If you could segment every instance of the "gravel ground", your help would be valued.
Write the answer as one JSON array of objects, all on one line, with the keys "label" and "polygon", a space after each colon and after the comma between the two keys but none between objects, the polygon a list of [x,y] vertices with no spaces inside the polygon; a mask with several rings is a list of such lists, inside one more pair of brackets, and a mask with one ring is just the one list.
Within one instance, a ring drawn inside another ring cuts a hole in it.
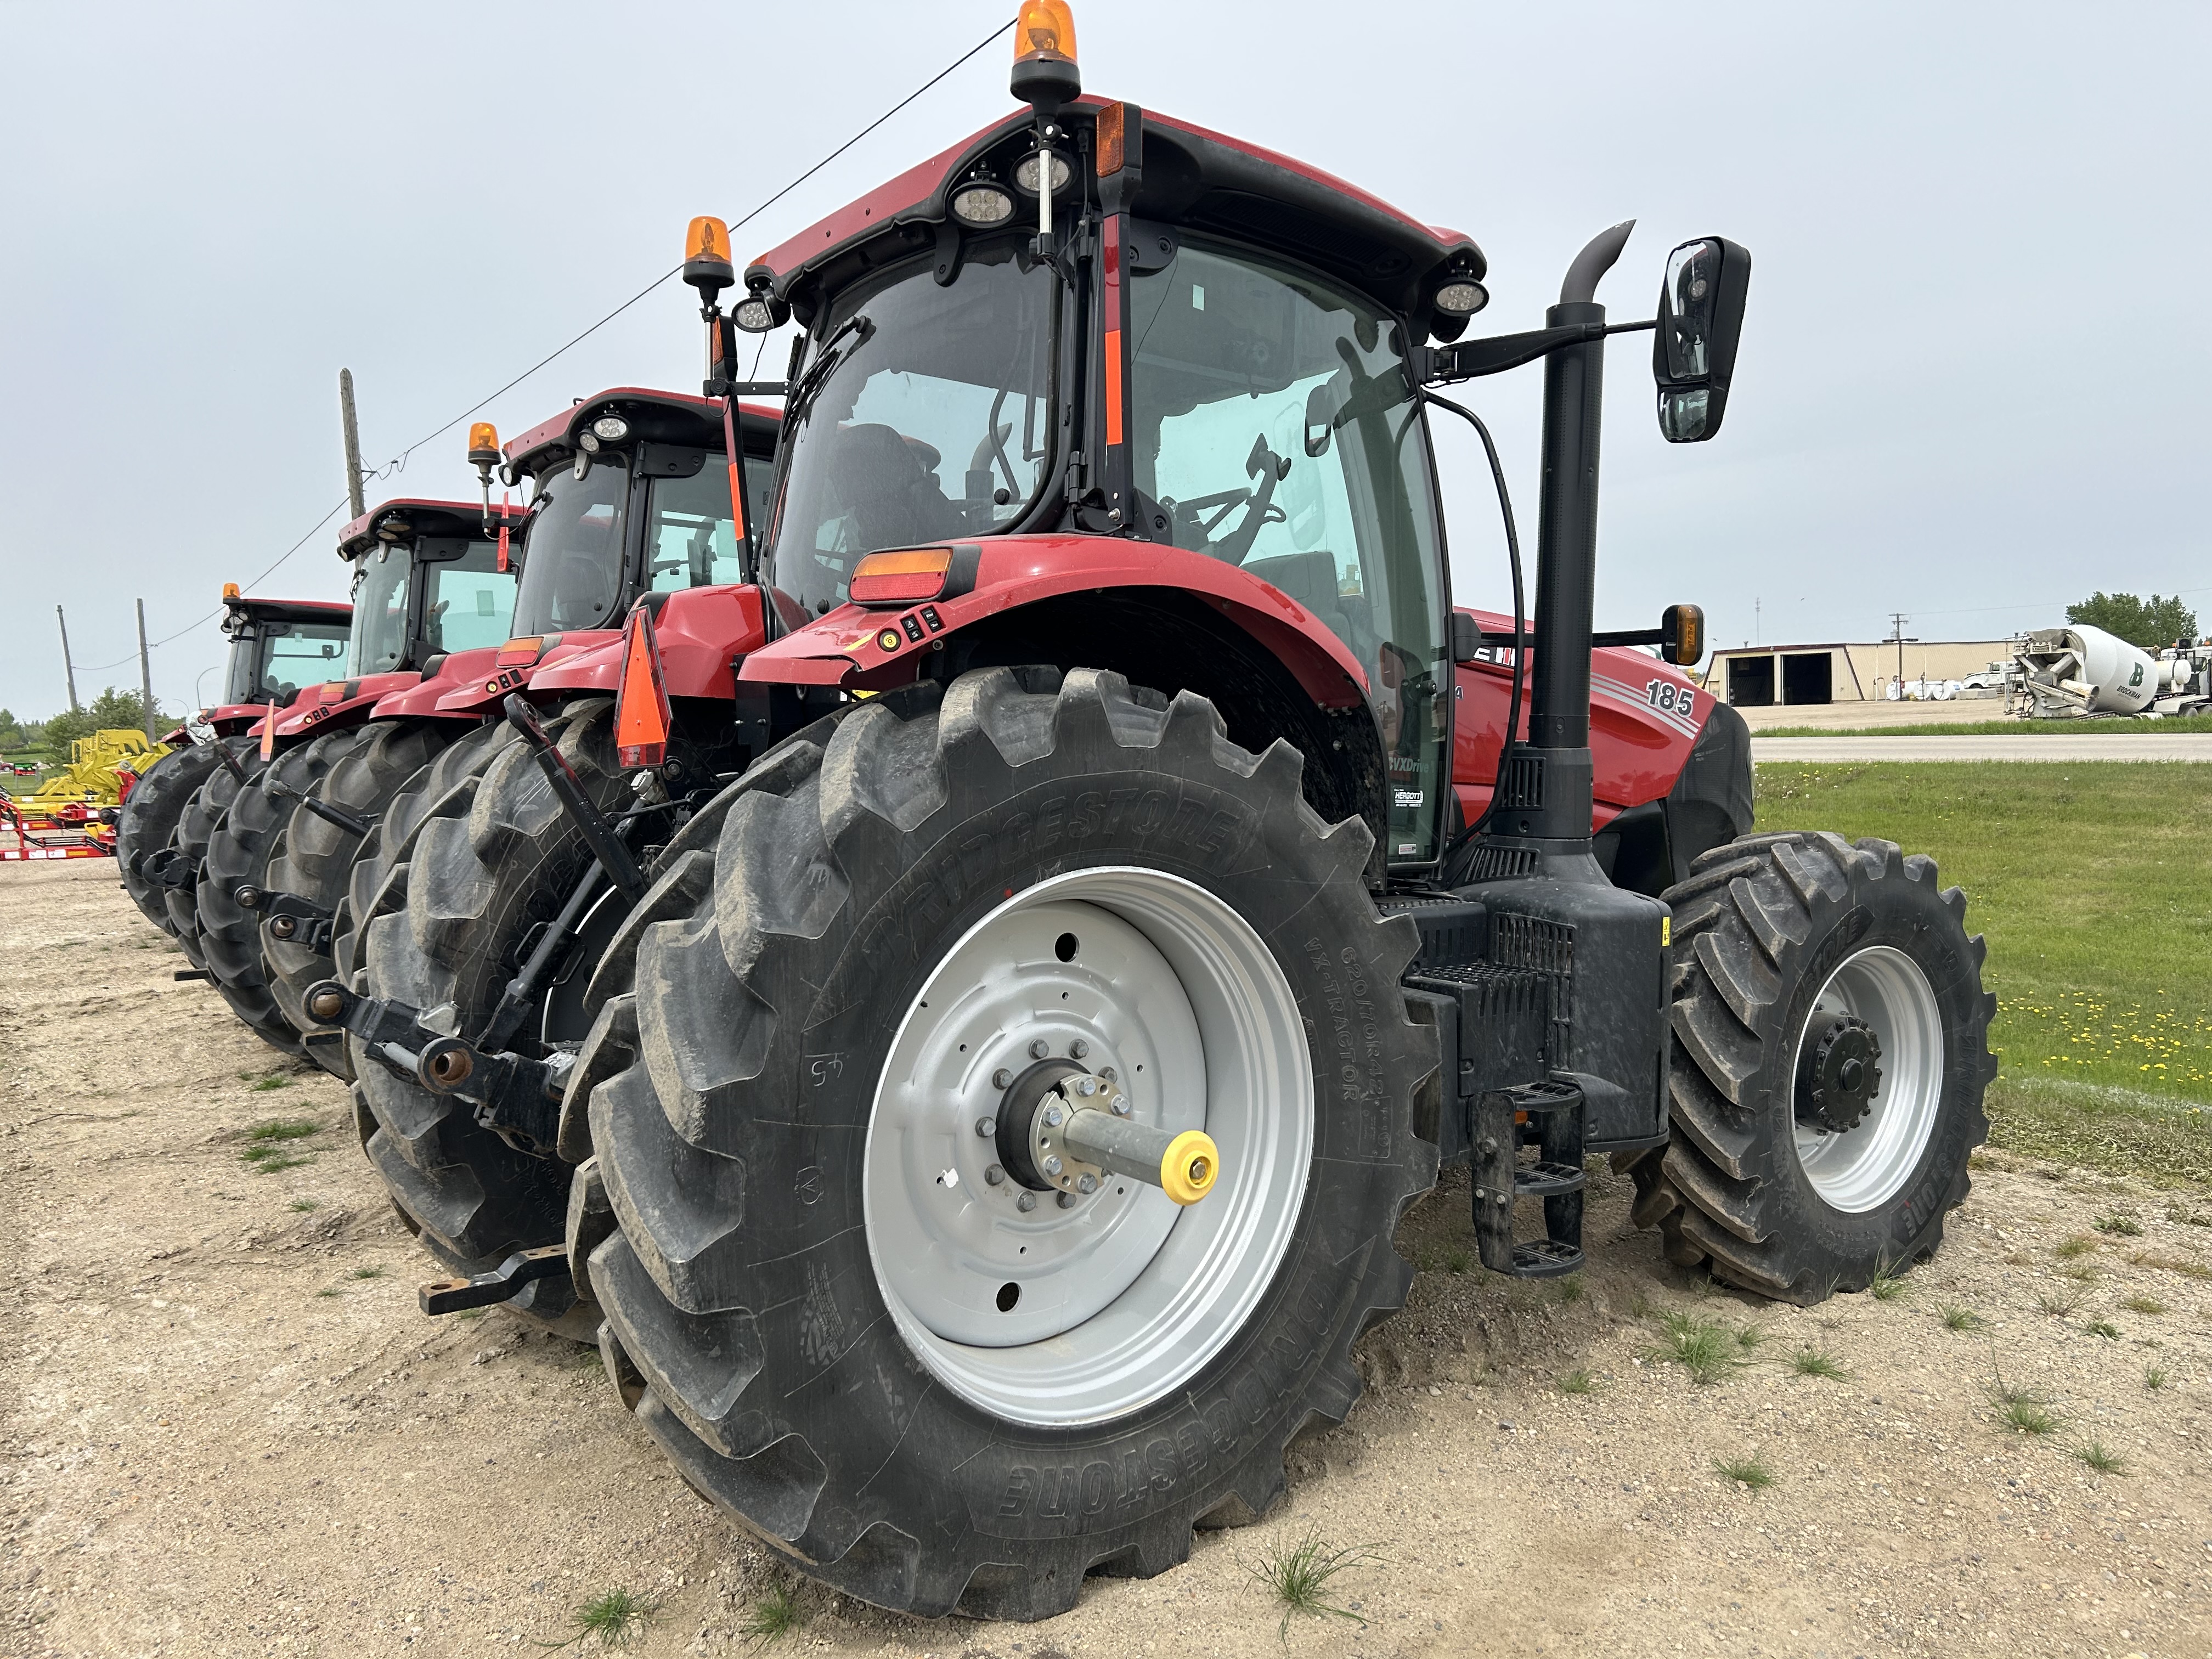
[{"label": "gravel ground", "polygon": [[[1474,1270],[1463,1173],[1408,1216],[1401,1244],[1423,1267],[1409,1310],[1362,1345],[1370,1390],[1348,1422],[1298,1444],[1286,1501],[1257,1526],[1200,1536],[1188,1565],[1152,1581],[1093,1580],[1075,1613],[1034,1627],[896,1620],[803,1586],[783,1650],[966,1659],[1458,1654],[2205,1655],[2212,1642],[2212,1194],[2171,1194],[2010,1159],[1984,1168],[1942,1253],[1896,1287],[1800,1311],[1719,1292],[1670,1268],[1626,1220],[1626,1182],[1604,1179],[1592,1200],[1589,1271],[1565,1285],[1516,1285]],[[753,1651],[742,1624],[783,1580],[738,1528],[684,1488],[613,1400],[589,1354],[498,1315],[430,1322],[415,1311],[413,1285],[433,1275],[355,1149],[342,1088],[260,1046],[136,915],[103,864],[0,872],[0,1212],[15,1223],[0,1452],[0,1650],[20,1655],[475,1655],[568,1642],[579,1603],[619,1585],[656,1605],[632,1650],[647,1656]],[[1284,1615],[1255,1571],[1310,1536],[1364,1555],[1325,1588],[1344,1615]],[[1723,1373],[1703,1385],[1664,1355],[1668,1318],[1720,1328]],[[2058,1425],[2043,1437],[2004,1429],[1988,1396],[1999,1379],[2046,1400]],[[1715,1473],[1715,1460],[1753,1460],[1775,1477],[1761,1492]],[[2098,1474],[2078,1454],[2094,1440],[2126,1470]],[[315,1126],[292,1139],[252,1139],[269,1121]],[[1804,1350],[1833,1360],[1840,1376],[1800,1374]]]}]

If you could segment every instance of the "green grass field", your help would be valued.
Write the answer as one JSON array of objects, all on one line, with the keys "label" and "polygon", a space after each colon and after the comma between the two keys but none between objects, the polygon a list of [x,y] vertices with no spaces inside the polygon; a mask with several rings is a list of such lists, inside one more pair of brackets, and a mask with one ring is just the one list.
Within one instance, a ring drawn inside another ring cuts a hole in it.
[{"label": "green grass field", "polygon": [[2008,719],[1900,724],[1876,726],[1840,728],[1808,726],[1786,726],[1760,729],[1753,734],[1759,737],[1899,737],[1986,735],[2063,736],[2149,736],[2192,732],[2212,732],[2212,714],[2151,720],[2116,718],[2051,720]]},{"label": "green grass field", "polygon": [[1990,1098],[1994,1144],[2039,1155],[2212,1184],[2212,767],[2179,763],[1766,764],[1757,769],[1758,827],[1832,829],[1850,837],[1881,836],[1936,860],[1943,883],[1966,890],[1969,929],[1987,936],[1986,984],[2000,999],[1990,1040],[2001,1072]]}]

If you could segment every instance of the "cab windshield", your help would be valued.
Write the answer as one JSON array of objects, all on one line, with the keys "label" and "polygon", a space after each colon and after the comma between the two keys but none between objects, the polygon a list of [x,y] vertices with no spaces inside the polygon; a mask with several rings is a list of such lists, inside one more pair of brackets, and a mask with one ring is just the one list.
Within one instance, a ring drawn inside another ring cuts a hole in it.
[{"label": "cab windshield", "polygon": [[405,660],[407,643],[407,612],[411,562],[404,549],[385,544],[362,556],[356,566],[352,587],[353,617],[349,655],[358,673],[367,675],[395,671]]},{"label": "cab windshield", "polygon": [[868,551],[993,533],[1024,516],[1049,473],[1059,283],[1048,267],[1033,264],[1010,242],[969,249],[956,282],[940,287],[928,262],[902,267],[880,283],[842,295],[817,336],[810,367],[794,388],[785,422],[789,459],[766,567],[766,580],[810,613],[823,614],[845,601],[851,568]]},{"label": "cab windshield", "polygon": [[1433,859],[1445,760],[1446,636],[1438,529],[1429,452],[1395,322],[1367,302],[1309,275],[1254,258],[1185,245],[1162,270],[1136,275],[1132,289],[1133,460],[1137,489],[1167,516],[1175,544],[1242,566],[1319,617],[1364,668],[1387,761],[1391,800],[1387,855],[1395,861]]},{"label": "cab windshield", "polygon": [[435,655],[501,645],[511,636],[518,579],[512,568],[500,571],[496,544],[477,538],[418,547],[416,580],[421,586],[421,664]]},{"label": "cab windshield", "polygon": [[523,568],[514,608],[513,628],[519,636],[607,627],[621,596],[629,473],[622,456],[599,457],[583,479],[565,467],[539,479],[525,532]]},{"label": "cab windshield", "polygon": [[234,704],[274,701],[283,705],[302,687],[348,678],[349,622],[288,623],[270,620],[252,622],[234,638],[225,701]]}]

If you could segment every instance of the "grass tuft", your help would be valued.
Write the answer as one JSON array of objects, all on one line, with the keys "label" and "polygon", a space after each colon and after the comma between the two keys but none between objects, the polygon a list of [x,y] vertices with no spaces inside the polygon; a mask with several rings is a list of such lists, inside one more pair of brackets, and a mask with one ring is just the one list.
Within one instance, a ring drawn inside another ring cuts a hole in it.
[{"label": "grass tuft", "polygon": [[1887,1302],[1905,1296],[1909,1288],[1903,1278],[1893,1269],[1891,1264],[1886,1262],[1878,1266],[1866,1287],[1869,1293],[1878,1301]]},{"label": "grass tuft", "polygon": [[2129,1473],[2129,1465],[2121,1455],[2107,1449],[2098,1440],[2093,1438],[2074,1449],[2074,1454],[2078,1459],[2100,1474],[2123,1477]]},{"label": "grass tuft", "polygon": [[270,1091],[291,1086],[293,1080],[290,1077],[281,1073],[272,1073],[261,1077],[253,1083],[255,1091]]},{"label": "grass tuft", "polygon": [[2036,1304],[2039,1311],[2047,1316],[2063,1318],[2071,1315],[2080,1305],[2081,1295],[2075,1291],[2045,1291],[2039,1293]]},{"label": "grass tuft", "polygon": [[2057,1430],[2061,1422],[2044,1395],[2006,1382],[1999,1371],[1987,1395],[1990,1404],[1996,1409],[2000,1425],[2014,1431],[2035,1437],[2047,1436]]},{"label": "grass tuft", "polygon": [[270,1119],[252,1127],[247,1133],[250,1141],[264,1144],[296,1140],[313,1135],[319,1131],[321,1125],[312,1119]]},{"label": "grass tuft", "polygon": [[1747,1352],[1756,1351],[1765,1340],[1765,1333],[1755,1325],[1747,1324],[1736,1332],[1736,1340],[1739,1347]]},{"label": "grass tuft", "polygon": [[2130,1258],[2131,1264],[2168,1271],[2200,1280],[2212,1279],[2212,1268],[2195,1258],[2185,1255],[2145,1251],[2137,1253]]},{"label": "grass tuft", "polygon": [[757,1647],[766,1647],[799,1629],[805,1623],[805,1614],[796,1593],[787,1583],[777,1583],[754,1606],[738,1627],[738,1634]]},{"label": "grass tuft", "polygon": [[2097,1241],[2084,1235],[2076,1234],[2068,1237],[2054,1248],[2053,1254],[2062,1261],[2070,1261],[2093,1251],[2098,1248]]},{"label": "grass tuft", "polygon": [[2130,1311],[2150,1316],[2161,1315],[2167,1311],[2166,1304],[2155,1297],[2138,1292],[2123,1298],[2122,1306]]},{"label": "grass tuft", "polygon": [[359,1280],[374,1279],[385,1277],[387,1270],[381,1266],[362,1266],[351,1269],[349,1277]]},{"label": "grass tuft", "polygon": [[1714,1459],[1711,1465],[1713,1471],[1727,1480],[1736,1482],[1753,1492],[1766,1490],[1778,1483],[1778,1475],[1761,1457],[1755,1454],[1747,1457],[1734,1459]]},{"label": "grass tuft", "polygon": [[1595,1383],[1592,1373],[1586,1369],[1579,1368],[1565,1372],[1558,1380],[1556,1386],[1560,1393],[1571,1395],[1587,1395],[1595,1392]]},{"label": "grass tuft", "polygon": [[2107,1321],[2097,1320],[2088,1323],[2084,1328],[2090,1334],[2110,1340],[2118,1340],[2121,1334],[2118,1328]]},{"label": "grass tuft", "polygon": [[1982,1316],[1972,1310],[1961,1305],[1946,1304],[1940,1311],[1943,1325],[1954,1332],[1969,1333],[1981,1328],[1985,1322]]},{"label": "grass tuft", "polygon": [[623,1587],[612,1587],[579,1606],[570,1617],[578,1634],[574,1640],[593,1639],[602,1649],[628,1649],[645,1634],[659,1607],[658,1600],[643,1596]]},{"label": "grass tuft", "polygon": [[312,1212],[320,1207],[319,1201],[311,1198],[298,1198],[290,1201],[289,1207],[292,1212]]},{"label": "grass tuft", "polygon": [[2097,1218],[2093,1224],[2096,1231],[2106,1235],[2132,1237],[2141,1236],[2142,1230],[2141,1224],[2134,1217],[2121,1213],[2115,1213]]},{"label": "grass tuft", "polygon": [[1831,1354],[1808,1346],[1795,1351],[1790,1361],[1793,1370],[1798,1375],[1839,1381],[1847,1379],[1850,1374],[1846,1368]]},{"label": "grass tuft", "polygon": [[1647,1357],[1680,1364],[1697,1384],[1705,1385],[1717,1382],[1742,1366],[1734,1336],[1719,1326],[1686,1313],[1668,1313],[1662,1316],[1663,1340],[1647,1352]]},{"label": "grass tuft", "polygon": [[2153,1392],[2163,1391],[2167,1386],[2170,1380],[2169,1374],[2164,1367],[2155,1364],[2147,1366],[2142,1376],[2143,1387]]},{"label": "grass tuft", "polygon": [[1358,1613],[1325,1599],[1330,1581],[1346,1570],[1380,1564],[1382,1558],[1363,1545],[1332,1549],[1316,1530],[1311,1529],[1295,1544],[1272,1546],[1263,1552],[1258,1564],[1247,1564],[1247,1571],[1267,1589],[1284,1610],[1279,1634],[1286,1640],[1290,1619],[1296,1614],[1343,1617],[1364,1625]]},{"label": "grass tuft", "polygon": [[1583,1273],[1577,1272],[1559,1279],[1557,1285],[1558,1300],[1564,1304],[1572,1304],[1582,1301],[1587,1293],[1587,1285]]}]

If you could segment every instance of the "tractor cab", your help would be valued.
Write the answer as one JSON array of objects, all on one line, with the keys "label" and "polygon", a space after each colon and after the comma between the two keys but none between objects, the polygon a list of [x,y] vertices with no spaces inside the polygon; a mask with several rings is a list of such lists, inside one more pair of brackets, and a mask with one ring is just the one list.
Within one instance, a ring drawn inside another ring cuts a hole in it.
[{"label": "tractor cab", "polygon": [[[246,730],[265,716],[270,703],[288,707],[303,687],[343,677],[348,669],[352,607],[339,603],[242,597],[235,582],[224,586],[222,629],[231,642],[223,689],[216,702],[197,712],[190,724],[211,727],[218,735],[228,736]],[[182,728],[170,740],[182,740]]]},{"label": "tractor cab", "polygon": [[280,723],[279,738],[318,734],[377,714],[386,698],[406,694],[453,662],[474,668],[467,655],[501,645],[508,638],[517,581],[510,540],[523,520],[520,509],[421,498],[386,501],[341,531],[337,555],[352,567],[352,628],[347,651],[348,677],[334,677],[305,693]]},{"label": "tractor cab", "polygon": [[[531,500],[516,531],[520,577],[507,643],[497,655],[496,670],[440,701],[444,712],[490,706],[534,675],[617,641],[624,617],[640,598],[745,581],[746,549],[732,495],[723,402],[639,388],[616,388],[586,399],[507,443],[497,471],[508,487],[532,481]],[[734,418],[744,484],[744,523],[757,523],[767,502],[777,415],[772,409],[747,405]]]},{"label": "tractor cab", "polygon": [[[1486,264],[1468,236],[1428,226],[1285,157],[1126,105],[1086,98],[1049,114],[1011,116],[753,264],[738,326],[797,317],[807,331],[791,384],[777,504],[762,565],[785,629],[851,633],[855,613],[994,588],[993,618],[919,653],[902,625],[881,633],[907,671],[949,675],[991,659],[1029,660],[1056,637],[1066,666],[1106,659],[1143,684],[1212,696],[1243,742],[1285,729],[1308,757],[1311,797],[1326,816],[1366,815],[1391,866],[1434,866],[1449,810],[1449,593],[1437,492],[1413,356],[1425,338],[1463,326]],[[869,582],[868,556],[937,544],[956,549],[948,581]],[[896,676],[867,643],[848,658],[848,685],[877,690]]]}]

